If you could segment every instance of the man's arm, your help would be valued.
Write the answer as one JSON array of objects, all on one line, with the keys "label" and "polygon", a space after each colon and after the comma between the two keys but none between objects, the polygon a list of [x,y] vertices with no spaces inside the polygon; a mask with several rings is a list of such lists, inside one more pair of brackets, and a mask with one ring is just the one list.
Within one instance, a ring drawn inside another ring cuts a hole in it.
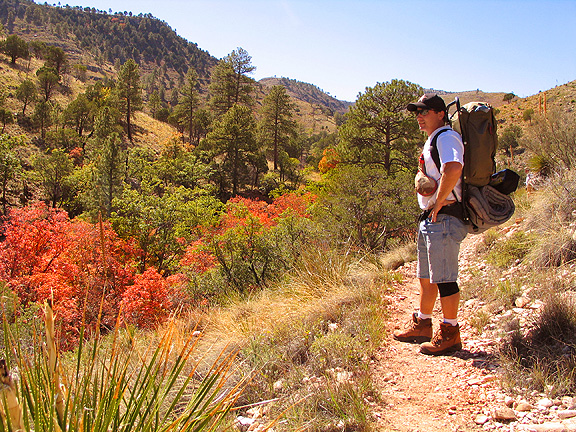
[{"label": "man's arm", "polygon": [[443,168],[443,172],[440,179],[436,202],[430,216],[432,222],[436,222],[438,213],[446,203],[446,199],[454,189],[461,176],[463,167],[460,162],[447,162]]}]

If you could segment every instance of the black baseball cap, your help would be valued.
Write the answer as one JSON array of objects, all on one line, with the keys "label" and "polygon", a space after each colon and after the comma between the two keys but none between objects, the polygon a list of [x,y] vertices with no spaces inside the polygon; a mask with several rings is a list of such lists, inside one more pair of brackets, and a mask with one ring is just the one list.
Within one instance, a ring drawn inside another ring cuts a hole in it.
[{"label": "black baseball cap", "polygon": [[428,93],[425,94],[416,102],[408,104],[407,110],[412,112],[421,109],[431,109],[437,111],[437,112],[446,111],[446,105],[443,99],[436,94]]}]

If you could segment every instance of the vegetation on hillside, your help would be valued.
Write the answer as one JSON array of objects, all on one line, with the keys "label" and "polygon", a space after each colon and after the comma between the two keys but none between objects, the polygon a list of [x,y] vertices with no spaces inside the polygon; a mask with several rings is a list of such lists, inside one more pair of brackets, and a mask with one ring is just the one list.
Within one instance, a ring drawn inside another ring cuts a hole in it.
[{"label": "vegetation on hillside", "polygon": [[19,34],[29,42],[43,36],[45,41],[58,46],[57,41],[71,44],[62,46],[68,51],[75,50],[92,54],[98,62],[123,63],[130,59],[138,63],[151,63],[166,70],[171,68],[180,74],[185,74],[192,65],[203,78],[208,77],[211,67],[215,65],[216,60],[193,43],[186,41],[165,23],[149,14],[133,16],[131,12],[117,12],[96,10],[95,8],[81,7],[39,5],[30,0],[1,0],[0,5],[0,19],[9,34]]},{"label": "vegetation on hillside", "polygon": [[[233,344],[243,362],[237,376],[256,374],[240,400],[247,406],[260,403],[264,397],[276,402],[269,411],[288,420],[278,430],[295,430],[313,420],[313,430],[366,430],[369,419],[361,400],[371,392],[365,361],[380,342],[381,288],[391,280],[379,255],[410,240],[418,210],[413,194],[415,162],[423,137],[404,107],[424,91],[419,85],[399,79],[368,86],[344,116],[313,86],[289,80],[267,81],[262,88],[250,75],[255,67],[249,54],[240,47],[217,62],[178,38],[154,17],[38,5],[26,1],[4,0],[1,19],[6,31],[0,46],[0,127],[0,179],[3,220],[0,265],[6,326],[32,340],[28,322],[34,322],[40,305],[49,300],[58,317],[55,339],[61,349],[80,349],[92,339],[103,345],[124,336],[132,348],[144,332],[172,325],[171,316],[182,316],[186,336],[191,325],[207,336],[219,332],[217,339]],[[528,259],[539,267],[557,267],[573,261],[572,190],[564,188],[565,174],[573,171],[573,115],[565,113],[573,104],[563,99],[562,113],[532,109],[529,100],[511,101],[499,108],[501,148],[497,162],[522,172],[529,162],[549,186],[548,228],[529,219],[534,232],[491,245],[491,264],[500,267]],[[514,299],[516,284],[488,290],[509,305]],[[303,112],[302,99],[311,100],[331,123],[317,121],[318,111]],[[28,354],[23,348],[16,359],[5,341],[6,355],[13,364]],[[520,334],[517,353],[534,342]],[[103,61],[98,72],[80,58]],[[542,360],[520,365],[528,370]],[[87,29],[82,37],[77,34],[79,26]],[[171,377],[178,383],[183,371]],[[180,403],[169,407],[179,413]]]}]

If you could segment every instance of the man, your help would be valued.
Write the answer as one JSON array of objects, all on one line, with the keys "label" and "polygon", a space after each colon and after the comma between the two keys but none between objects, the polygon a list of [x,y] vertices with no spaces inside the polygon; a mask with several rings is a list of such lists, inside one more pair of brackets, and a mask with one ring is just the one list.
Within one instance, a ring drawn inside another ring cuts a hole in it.
[{"label": "man", "polygon": [[[418,259],[417,274],[420,284],[419,311],[414,313],[406,329],[394,332],[394,338],[402,342],[422,343],[420,350],[423,354],[442,355],[459,350],[462,346],[457,318],[460,296],[457,280],[458,274],[458,255],[461,242],[467,234],[467,227],[462,221],[462,182],[461,177],[464,160],[464,148],[460,135],[450,128],[446,106],[442,98],[435,94],[425,94],[418,101],[407,106],[408,111],[414,113],[420,129],[428,135],[421,158],[422,166],[426,176],[437,182],[437,189],[432,193],[418,193],[418,201],[423,212],[420,218],[418,234]],[[432,339],[432,312],[439,294],[443,319],[437,332]],[[434,148],[437,149],[436,162],[439,158],[440,170],[434,159]]]}]

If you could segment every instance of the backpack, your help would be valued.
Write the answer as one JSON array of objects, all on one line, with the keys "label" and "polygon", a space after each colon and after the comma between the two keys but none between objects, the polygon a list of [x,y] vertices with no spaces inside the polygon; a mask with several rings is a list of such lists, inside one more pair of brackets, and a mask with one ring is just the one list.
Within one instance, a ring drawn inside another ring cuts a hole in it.
[{"label": "backpack", "polygon": [[[462,176],[462,197],[464,221],[468,226],[469,233],[480,233],[494,226],[500,225],[511,218],[515,210],[514,201],[507,195],[517,189],[519,176],[511,170],[496,173],[495,155],[498,143],[496,130],[497,126],[493,108],[488,104],[481,102],[471,102],[460,107],[459,98],[447,106],[447,116],[451,106],[456,105],[456,111],[450,118],[453,129],[461,135],[464,143],[464,164]],[[437,145],[437,138],[443,131],[436,134],[431,143],[431,156],[439,170],[441,165]],[[507,178],[505,190],[501,187],[505,176]]]}]

